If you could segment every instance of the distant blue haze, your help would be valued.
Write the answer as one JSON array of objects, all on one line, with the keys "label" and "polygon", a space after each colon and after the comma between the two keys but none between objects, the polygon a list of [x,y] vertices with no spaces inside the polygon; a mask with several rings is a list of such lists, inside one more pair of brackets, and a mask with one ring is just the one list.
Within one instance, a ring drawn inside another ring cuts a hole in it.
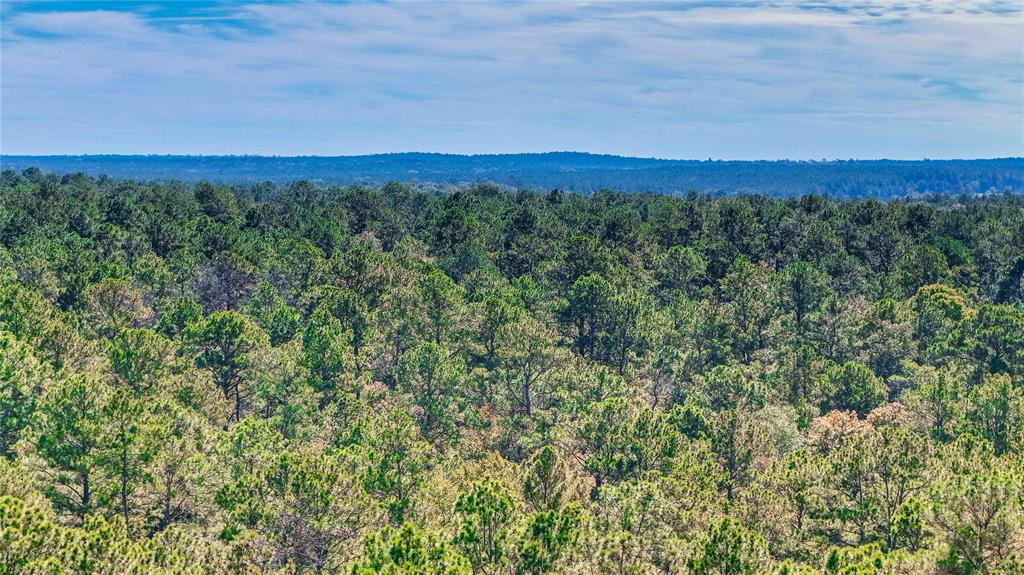
[{"label": "distant blue haze", "polygon": [[268,181],[279,187],[303,178],[325,185],[404,183],[428,185],[462,185],[491,182],[510,187],[546,191],[555,189],[584,193],[607,189],[627,192],[686,193],[693,191],[712,194],[755,193],[778,196],[793,196],[812,193],[841,197],[887,198],[934,194],[1024,193],[1024,158],[910,161],[900,160],[806,161],[686,161],[561,152],[540,154],[471,155],[408,153],[338,157],[194,156],[93,155],[89,156],[0,156],[0,167],[18,171],[33,168],[59,174],[81,172],[96,177],[106,175],[117,179],[207,181],[228,184],[258,184],[262,190]]}]

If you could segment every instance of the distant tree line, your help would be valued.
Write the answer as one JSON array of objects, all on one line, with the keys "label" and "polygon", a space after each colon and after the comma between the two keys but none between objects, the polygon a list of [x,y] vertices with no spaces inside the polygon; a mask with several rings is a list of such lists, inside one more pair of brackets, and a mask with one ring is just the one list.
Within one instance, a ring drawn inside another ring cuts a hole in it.
[{"label": "distant tree line", "polygon": [[217,181],[228,184],[271,181],[283,186],[298,178],[329,184],[381,185],[391,181],[425,186],[464,185],[488,181],[507,187],[541,190],[557,189],[585,193],[603,190],[681,194],[693,191],[712,194],[749,193],[788,197],[813,194],[850,198],[872,197],[881,199],[931,194],[980,194],[1024,191],[1024,158],[973,160],[898,161],[887,160],[811,161],[708,161],[648,159],[566,152],[540,154],[466,155],[412,153],[330,157],[192,156],[3,156],[0,161],[3,167],[19,170],[35,166],[54,173],[85,173],[123,179],[152,180]]}]

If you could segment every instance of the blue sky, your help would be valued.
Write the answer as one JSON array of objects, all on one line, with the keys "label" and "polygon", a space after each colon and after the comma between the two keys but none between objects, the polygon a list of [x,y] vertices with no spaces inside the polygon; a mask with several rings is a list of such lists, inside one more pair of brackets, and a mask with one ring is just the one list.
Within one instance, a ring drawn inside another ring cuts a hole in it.
[{"label": "blue sky", "polygon": [[6,154],[140,153],[335,155],[406,151],[478,153],[572,150],[640,156],[706,159],[995,157],[1024,155],[1024,14],[1017,0],[756,1],[459,3],[223,2],[3,2],[0,14],[0,151]]}]

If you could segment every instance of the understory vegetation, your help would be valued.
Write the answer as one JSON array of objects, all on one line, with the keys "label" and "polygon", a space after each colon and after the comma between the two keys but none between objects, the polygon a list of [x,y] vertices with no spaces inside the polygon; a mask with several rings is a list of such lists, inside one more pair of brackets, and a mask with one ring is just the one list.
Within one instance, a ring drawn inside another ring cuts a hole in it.
[{"label": "understory vegetation", "polygon": [[510,192],[486,185],[433,193],[402,186],[321,188],[307,182],[230,187],[5,171],[0,182],[0,573],[188,574],[327,573],[366,575],[717,574],[721,575],[1024,574],[1024,198],[1015,194],[889,202],[796,197]]}]

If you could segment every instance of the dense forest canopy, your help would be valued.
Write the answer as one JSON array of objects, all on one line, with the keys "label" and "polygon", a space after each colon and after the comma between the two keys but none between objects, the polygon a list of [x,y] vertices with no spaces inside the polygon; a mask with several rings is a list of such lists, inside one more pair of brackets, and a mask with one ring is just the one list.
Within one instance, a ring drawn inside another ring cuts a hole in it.
[{"label": "dense forest canopy", "polygon": [[35,167],[59,173],[83,172],[90,175],[143,180],[180,179],[189,182],[204,180],[229,184],[271,181],[283,185],[300,178],[321,183],[379,185],[387,182],[464,185],[488,180],[503,186],[546,190],[555,188],[583,193],[606,189],[628,192],[681,193],[692,191],[715,194],[750,193],[789,197],[807,194],[885,198],[934,193],[969,194],[1011,191],[1024,193],[1024,158],[902,161],[888,160],[811,161],[706,161],[639,158],[567,152],[532,154],[465,155],[422,153],[408,153],[329,157],[87,155],[83,156],[2,156],[0,162],[4,167],[18,170]]},{"label": "dense forest canopy", "polygon": [[[0,176],[0,573],[200,574],[341,573],[356,575],[731,574],[1021,574],[1024,549],[1024,195],[1002,194],[892,201],[791,197],[508,191],[486,184],[429,193],[402,185],[326,187],[304,181],[226,186],[52,175],[32,169]],[[1018,180],[1020,161],[1006,161]]]}]

